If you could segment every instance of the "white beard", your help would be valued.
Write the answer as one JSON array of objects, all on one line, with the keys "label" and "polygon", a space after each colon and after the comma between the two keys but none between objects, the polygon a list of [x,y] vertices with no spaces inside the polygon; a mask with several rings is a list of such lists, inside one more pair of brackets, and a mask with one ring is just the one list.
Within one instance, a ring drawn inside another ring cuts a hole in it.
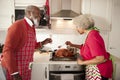
[{"label": "white beard", "polygon": [[33,20],[35,27],[39,27],[39,23],[37,19],[33,19]]}]

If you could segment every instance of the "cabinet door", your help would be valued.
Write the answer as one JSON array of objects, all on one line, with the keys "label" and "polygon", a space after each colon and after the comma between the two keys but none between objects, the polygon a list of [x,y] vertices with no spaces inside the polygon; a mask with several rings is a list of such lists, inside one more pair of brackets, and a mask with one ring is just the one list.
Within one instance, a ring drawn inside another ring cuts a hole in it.
[{"label": "cabinet door", "polygon": [[73,10],[75,12],[80,14],[81,12],[81,7],[82,3],[81,5],[82,1],[80,0],[71,0],[71,10]]},{"label": "cabinet door", "polygon": [[105,31],[109,31],[111,23],[111,14],[112,0],[83,0],[82,3],[82,13],[85,14],[91,14],[95,21],[95,26],[99,28],[101,30]]},{"label": "cabinet door", "polygon": [[120,0],[113,0],[113,4],[112,13],[112,29],[110,33],[110,38],[109,45],[110,43],[109,48],[110,52],[117,57],[119,57],[120,59],[120,48],[119,50],[120,46]]},{"label": "cabinet door", "polygon": [[0,28],[8,28],[14,21],[14,0],[0,0],[0,11],[1,9],[0,14],[0,20],[1,18],[0,23]]},{"label": "cabinet door", "polygon": [[91,0],[90,13],[90,15],[91,13],[95,21],[95,26],[99,28],[101,30],[109,31],[108,30],[110,29],[111,19],[111,4],[112,0]]},{"label": "cabinet door", "polygon": [[43,5],[45,5],[46,0],[15,0],[15,6],[18,7],[24,7],[30,5],[35,5],[39,7],[43,7]]},{"label": "cabinet door", "polygon": [[114,80],[119,80],[120,78],[120,72],[119,67],[120,69],[120,62],[116,62],[115,65],[115,73]]},{"label": "cabinet door", "polygon": [[0,80],[6,80],[2,69],[1,62],[0,65]]},{"label": "cabinet door", "polygon": [[49,0],[52,2],[50,3],[51,7],[50,5],[51,11],[50,9],[51,13],[50,11],[51,15],[52,15],[61,10],[62,8],[62,4],[61,6],[62,0]]},{"label": "cabinet door", "polygon": [[82,10],[81,10],[83,14],[87,14],[85,13],[89,14],[90,12],[91,0],[82,0]]},{"label": "cabinet door", "polygon": [[48,68],[48,64],[45,64],[33,63],[32,71],[32,75],[31,80],[49,80],[49,76],[48,75],[49,73]]}]

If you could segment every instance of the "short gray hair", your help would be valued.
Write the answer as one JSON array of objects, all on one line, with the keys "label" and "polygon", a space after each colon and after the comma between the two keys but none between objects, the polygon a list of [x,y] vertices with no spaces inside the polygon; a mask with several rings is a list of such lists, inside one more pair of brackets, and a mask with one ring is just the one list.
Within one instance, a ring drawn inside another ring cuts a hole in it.
[{"label": "short gray hair", "polygon": [[35,9],[40,10],[37,6],[31,5],[30,5],[26,7],[25,11],[25,15],[27,15],[28,12],[34,12]]},{"label": "short gray hair", "polygon": [[76,16],[73,20],[73,22],[77,27],[81,27],[85,29],[90,29],[88,28],[94,27],[94,21],[90,15],[88,14],[84,14],[82,15],[81,15],[77,17]]}]

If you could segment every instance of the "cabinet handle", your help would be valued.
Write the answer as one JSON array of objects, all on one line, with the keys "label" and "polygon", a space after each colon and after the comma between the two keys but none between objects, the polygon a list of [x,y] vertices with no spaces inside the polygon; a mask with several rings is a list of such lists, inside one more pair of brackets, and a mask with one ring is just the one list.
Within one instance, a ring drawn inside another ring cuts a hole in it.
[{"label": "cabinet handle", "polygon": [[47,67],[45,67],[45,79],[47,79]]},{"label": "cabinet handle", "polygon": [[11,22],[13,25],[14,19],[14,15],[12,13],[11,18]]},{"label": "cabinet handle", "polygon": [[111,47],[109,48],[111,49],[115,49],[117,48]]}]

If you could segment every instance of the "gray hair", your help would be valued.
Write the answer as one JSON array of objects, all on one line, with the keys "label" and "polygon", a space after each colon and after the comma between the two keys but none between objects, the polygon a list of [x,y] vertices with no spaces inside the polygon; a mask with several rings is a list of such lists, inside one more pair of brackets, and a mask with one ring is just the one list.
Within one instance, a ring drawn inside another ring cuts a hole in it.
[{"label": "gray hair", "polygon": [[83,27],[81,28],[88,29],[94,27],[94,21],[91,16],[87,14],[82,14],[84,15],[81,15],[77,17],[76,16],[73,20],[73,23],[78,27]]},{"label": "gray hair", "polygon": [[26,7],[25,11],[25,15],[26,15],[30,12],[34,12],[35,9],[40,10],[37,6],[31,5],[30,5]]}]

